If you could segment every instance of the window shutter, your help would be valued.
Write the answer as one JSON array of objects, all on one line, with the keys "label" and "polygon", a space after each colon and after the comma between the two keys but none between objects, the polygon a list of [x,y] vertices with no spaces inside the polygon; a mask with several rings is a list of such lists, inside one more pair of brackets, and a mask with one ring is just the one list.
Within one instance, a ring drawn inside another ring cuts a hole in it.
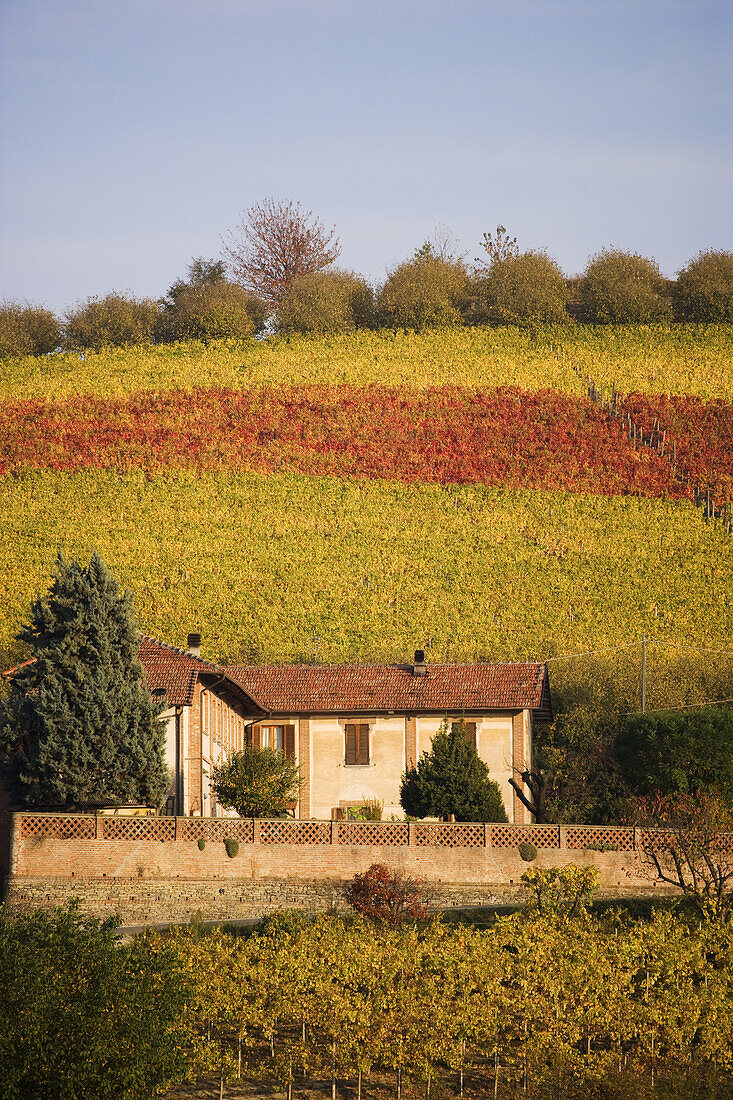
[{"label": "window shutter", "polygon": [[258,725],[252,726],[252,742],[253,748],[261,749],[262,745],[262,736],[261,729]]},{"label": "window shutter", "polygon": [[360,724],[358,728],[359,735],[358,738],[358,763],[361,765],[369,765],[369,728],[368,724]]},{"label": "window shutter", "polygon": [[357,726],[353,724],[346,724],[345,729],[346,750],[345,761],[347,765],[355,765],[357,762]]},{"label": "window shutter", "polygon": [[465,725],[467,742],[473,749],[477,750],[477,735],[476,737],[477,726],[477,722],[466,722]]},{"label": "window shutter", "polygon": [[284,729],[284,755],[286,758],[293,759],[295,758],[295,729],[294,725],[286,725]]}]

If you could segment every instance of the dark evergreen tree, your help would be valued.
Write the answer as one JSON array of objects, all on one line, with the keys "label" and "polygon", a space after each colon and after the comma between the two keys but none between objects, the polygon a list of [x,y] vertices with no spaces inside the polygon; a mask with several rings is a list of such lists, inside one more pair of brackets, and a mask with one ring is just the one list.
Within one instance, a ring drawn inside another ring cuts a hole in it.
[{"label": "dark evergreen tree", "polygon": [[12,803],[27,807],[61,807],[69,809],[105,803],[130,803],[160,806],[168,784],[164,755],[164,728],[158,717],[161,707],[148,692],[137,656],[138,640],[130,593],[122,590],[95,551],[87,568],[59,556],[54,580],[48,593],[35,601],[31,608],[31,624],[22,628],[17,637],[32,646],[34,660],[21,667],[11,680],[9,696],[0,710],[0,769]]},{"label": "dark evergreen tree", "polygon": [[423,753],[417,765],[407,770],[402,779],[400,795],[402,806],[406,813],[419,818],[455,816],[457,821],[478,821],[507,822],[507,817],[498,784],[489,777],[489,769],[467,737],[465,725],[461,722],[452,723],[444,722],[433,740],[430,752]]}]

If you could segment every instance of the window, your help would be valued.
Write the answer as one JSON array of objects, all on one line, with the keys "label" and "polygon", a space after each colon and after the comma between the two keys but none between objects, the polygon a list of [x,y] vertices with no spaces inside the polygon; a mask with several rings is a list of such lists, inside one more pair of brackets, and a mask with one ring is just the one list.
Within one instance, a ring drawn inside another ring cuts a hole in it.
[{"label": "window", "polygon": [[458,725],[464,729],[467,742],[474,750],[477,750],[477,735],[476,737],[477,723],[474,721],[471,722],[460,719],[452,721],[452,728],[455,729]]},{"label": "window", "polygon": [[282,753],[288,758],[295,758],[295,725],[269,725],[259,727],[260,739],[260,747],[273,749]]},{"label": "window", "polygon": [[345,723],[345,765],[368,765],[370,761],[369,740],[369,725],[365,723]]}]

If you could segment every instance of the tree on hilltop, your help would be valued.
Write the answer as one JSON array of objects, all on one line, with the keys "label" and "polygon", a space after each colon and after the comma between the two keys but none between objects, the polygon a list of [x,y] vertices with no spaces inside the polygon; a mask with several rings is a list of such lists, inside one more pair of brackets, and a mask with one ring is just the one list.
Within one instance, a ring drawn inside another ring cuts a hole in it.
[{"label": "tree on hilltop", "polygon": [[341,251],[340,243],[333,227],[329,230],[309,211],[303,211],[299,203],[277,201],[269,198],[246,209],[234,231],[229,232],[223,251],[236,280],[247,290],[272,305],[277,304],[289,286],[297,279],[326,268],[337,259]]},{"label": "tree on hilltop", "polygon": [[123,592],[96,551],[87,567],[58,556],[54,580],[48,592],[31,605],[31,624],[23,627],[16,637],[32,646],[32,658],[11,677],[9,695],[0,711],[0,770],[12,802],[25,807],[58,807],[72,809],[110,802],[161,806],[169,783],[164,755],[164,728],[158,717],[160,709],[145,685],[142,667],[137,659],[138,639],[130,592]]}]

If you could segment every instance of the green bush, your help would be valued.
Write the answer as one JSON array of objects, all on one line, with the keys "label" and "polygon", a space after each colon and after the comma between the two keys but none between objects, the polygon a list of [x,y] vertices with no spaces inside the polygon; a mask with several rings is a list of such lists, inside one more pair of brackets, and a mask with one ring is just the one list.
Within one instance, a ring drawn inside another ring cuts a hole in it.
[{"label": "green bush", "polygon": [[236,857],[239,851],[239,842],[234,838],[228,837],[223,841],[228,858],[232,858]]},{"label": "green bush", "polygon": [[358,328],[368,327],[373,323],[374,307],[373,291],[364,279],[354,273],[341,271],[311,273],[293,281],[285,291],[277,307],[276,316],[278,330],[283,333],[309,333],[326,334],[351,332]]},{"label": "green bush", "polygon": [[17,302],[5,301],[0,306],[0,360],[33,355],[44,355],[56,349],[61,344],[61,329],[59,321],[53,313],[45,308]]},{"label": "green bush", "polygon": [[519,844],[518,851],[521,859],[527,862],[531,862],[535,860],[537,856],[537,850],[535,846],[529,842],[526,841]]},{"label": "green bush", "polygon": [[64,326],[65,342],[69,348],[84,350],[88,349],[97,350],[107,347],[147,343],[152,339],[160,307],[150,300],[140,300],[114,292],[101,299],[93,297],[67,312]]},{"label": "green bush", "polygon": [[608,249],[599,252],[591,258],[580,281],[579,294],[583,321],[595,324],[617,324],[652,323],[672,319],[672,308],[667,283],[653,259],[615,249]]},{"label": "green bush", "polygon": [[243,339],[253,336],[263,328],[267,314],[266,308],[261,301],[238,285],[222,281],[181,287],[173,300],[166,301],[157,323],[155,333],[158,340],[166,343],[180,341],[199,340],[206,343],[217,339]]},{"label": "green bush", "polygon": [[389,327],[419,331],[424,329],[454,326],[462,323],[464,313],[468,305],[468,277],[464,265],[459,261],[440,258],[430,253],[425,253],[401,264],[390,274],[379,295],[379,312],[381,321]]},{"label": "green bush", "polygon": [[656,794],[669,795],[704,792],[718,794],[727,804],[733,804],[733,711],[723,707],[709,707],[688,711],[657,711],[629,716],[620,728],[615,745],[615,754],[622,777],[634,794],[643,796]]},{"label": "green bush", "polygon": [[184,1077],[189,1036],[186,1027],[187,1005],[191,990],[173,952],[164,946],[153,950],[142,936],[127,948],[117,941],[114,921],[103,923],[81,915],[75,906],[49,914],[39,911],[11,919],[0,910],[0,971],[4,987],[0,1001],[0,1095],[17,1100],[69,1100],[76,1097],[146,1100]]},{"label": "green bush", "polygon": [[733,323],[733,252],[707,250],[699,253],[679,274],[674,289],[674,297],[678,320],[707,323]]},{"label": "green bush", "polygon": [[527,251],[516,255],[510,255],[494,262],[486,272],[477,274],[471,282],[471,303],[469,318],[475,324],[508,325],[531,328],[546,324],[564,323],[568,321],[567,306],[569,295],[562,271],[557,263],[542,251]]},{"label": "green bush", "polygon": [[197,844],[200,851],[204,850],[206,846],[206,838],[202,836],[198,839]]}]

